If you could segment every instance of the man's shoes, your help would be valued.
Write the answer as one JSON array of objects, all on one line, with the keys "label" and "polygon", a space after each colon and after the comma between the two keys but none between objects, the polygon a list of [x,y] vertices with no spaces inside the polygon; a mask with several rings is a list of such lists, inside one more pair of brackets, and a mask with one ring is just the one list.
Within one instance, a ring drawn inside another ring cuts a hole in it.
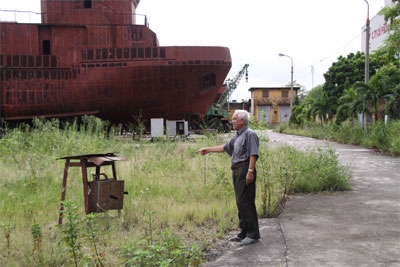
[{"label": "man's shoes", "polygon": [[239,236],[236,235],[231,237],[228,239],[228,241],[233,242],[240,242],[244,239],[239,237]]},{"label": "man's shoes", "polygon": [[245,238],[244,239],[240,241],[240,246],[243,246],[252,244],[258,242],[258,239],[254,239],[247,237]]}]

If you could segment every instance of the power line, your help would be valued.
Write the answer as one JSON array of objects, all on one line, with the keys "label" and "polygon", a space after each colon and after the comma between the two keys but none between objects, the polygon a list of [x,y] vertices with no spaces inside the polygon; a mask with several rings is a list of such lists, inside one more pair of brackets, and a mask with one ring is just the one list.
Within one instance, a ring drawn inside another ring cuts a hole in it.
[{"label": "power line", "polygon": [[349,45],[357,39],[361,37],[361,34],[359,34],[356,36],[350,41],[344,45],[343,46],[332,53],[324,58],[318,61],[321,62],[329,58],[335,54],[336,54],[343,49]]}]

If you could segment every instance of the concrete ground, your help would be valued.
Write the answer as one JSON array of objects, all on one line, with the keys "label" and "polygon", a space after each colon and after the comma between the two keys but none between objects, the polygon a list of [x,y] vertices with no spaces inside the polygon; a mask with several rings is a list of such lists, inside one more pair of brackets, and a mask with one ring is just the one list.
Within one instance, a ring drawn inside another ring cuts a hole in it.
[{"label": "concrete ground", "polygon": [[292,266],[296,267],[313,266],[400,266],[400,157],[394,157],[382,155],[361,147],[340,144],[303,137],[281,134],[268,131],[271,146],[286,144],[295,146],[300,149],[331,146],[338,153],[340,162],[351,167],[353,176],[350,181],[353,190],[344,192],[298,195],[292,195],[286,203],[285,209],[278,218],[259,220],[260,226],[261,238],[258,243],[243,247],[231,242],[225,253],[214,261],[206,263],[205,267],[222,266]]}]

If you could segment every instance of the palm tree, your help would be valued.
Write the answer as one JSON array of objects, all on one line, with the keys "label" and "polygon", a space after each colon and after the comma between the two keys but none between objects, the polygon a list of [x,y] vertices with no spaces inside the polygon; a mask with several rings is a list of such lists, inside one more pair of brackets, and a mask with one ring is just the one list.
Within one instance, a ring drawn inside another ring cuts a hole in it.
[{"label": "palm tree", "polygon": [[357,95],[357,98],[354,104],[354,111],[365,114],[373,114],[374,116],[374,120],[376,120],[378,115],[378,107],[379,101],[382,97],[381,94],[377,88],[371,84],[368,84],[364,82],[356,82],[354,85],[355,90]]},{"label": "palm tree", "polygon": [[393,118],[400,118],[399,112],[400,108],[399,105],[400,101],[399,97],[400,93],[400,69],[398,64],[391,63],[381,67],[377,73],[371,78],[370,83],[372,85],[380,91],[382,96],[386,99],[386,114],[390,115]]},{"label": "palm tree", "polygon": [[396,119],[400,119],[400,83],[393,91],[393,93],[385,95],[386,99],[386,106],[385,111],[391,118]]},{"label": "palm tree", "polygon": [[317,116],[320,120],[321,125],[324,124],[325,120],[330,120],[328,119],[332,117],[332,110],[329,105],[329,99],[326,93],[322,92],[318,98],[314,98],[309,100],[309,103],[311,107],[308,111],[307,113],[307,117],[311,117],[316,118]]},{"label": "palm tree", "polygon": [[344,90],[343,94],[339,99],[339,105],[337,109],[336,114],[337,123],[340,123],[350,118],[356,118],[358,113],[354,111],[353,106],[353,105],[357,98],[357,95],[353,87],[349,88]]}]

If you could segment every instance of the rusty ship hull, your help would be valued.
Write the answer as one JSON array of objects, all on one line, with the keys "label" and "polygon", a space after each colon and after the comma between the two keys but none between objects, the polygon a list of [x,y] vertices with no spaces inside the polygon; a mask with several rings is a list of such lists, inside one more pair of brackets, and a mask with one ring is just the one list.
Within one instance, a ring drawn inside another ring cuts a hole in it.
[{"label": "rusty ship hull", "polygon": [[0,58],[1,100],[0,115],[5,121],[25,120],[37,117],[67,117],[85,115],[94,115],[115,123],[123,123],[134,121],[134,116],[141,114],[144,119],[155,118],[164,118],[170,120],[188,119],[193,115],[204,116],[210,106],[223,90],[223,83],[231,67],[231,58],[229,48],[221,47],[174,46],[166,47],[160,46],[156,34],[148,27],[146,18],[143,25],[136,23],[135,10],[139,1],[131,0],[76,1],[42,0],[42,24],[0,22]]}]

